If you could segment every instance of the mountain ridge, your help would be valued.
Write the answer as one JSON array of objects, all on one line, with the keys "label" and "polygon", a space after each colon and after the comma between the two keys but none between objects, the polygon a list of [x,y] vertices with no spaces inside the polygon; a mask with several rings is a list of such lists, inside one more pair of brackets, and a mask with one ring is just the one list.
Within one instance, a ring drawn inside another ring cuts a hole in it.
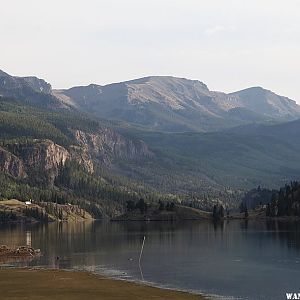
[{"label": "mountain ridge", "polygon": [[[104,86],[93,84],[86,86],[75,87],[65,90],[53,90],[54,95],[62,100],[67,99],[70,105],[104,119],[112,119],[146,126],[154,130],[159,130],[175,132],[180,131],[213,131],[246,124],[252,121],[262,122],[275,121],[289,121],[300,117],[300,107],[295,101],[260,87],[253,87],[227,94],[222,92],[210,91],[204,83],[198,80],[192,80],[170,76],[148,76],[123,82],[109,84]],[[243,110],[243,114],[235,114],[231,112],[238,109]],[[252,114],[250,121],[248,115]]]},{"label": "mountain ridge", "polygon": [[[114,215],[123,211],[126,201],[143,197],[150,201],[160,199],[196,199],[202,208],[209,208],[212,204],[219,202],[234,206],[243,190],[264,184],[270,187],[300,177],[300,145],[298,138],[300,131],[299,120],[294,120],[298,116],[299,105],[295,106],[295,115],[290,115],[296,102],[258,87],[248,89],[232,94],[211,91],[201,81],[161,76],[149,77],[103,86],[94,84],[84,87],[75,87],[68,90],[54,90],[44,81],[34,77],[13,77],[3,72],[0,75],[0,95],[5,94],[0,99],[0,190],[2,197],[23,199],[37,197],[47,202],[56,199],[64,203],[78,203],[99,215],[105,210],[108,215]],[[251,110],[248,105],[254,105],[261,102],[265,103],[267,111]],[[287,123],[280,123],[287,119],[293,120]]]},{"label": "mountain ridge", "polygon": [[278,95],[271,91],[260,87],[252,87],[231,93],[227,93],[209,90],[206,84],[200,81],[171,76],[147,76],[130,80],[103,85],[93,83],[86,86],[76,86],[69,89],[52,89],[51,85],[44,80],[33,76],[22,77],[12,76],[0,70],[0,95],[7,97],[12,97],[38,105],[46,106],[52,109],[75,109],[101,119],[118,121],[130,123],[134,125],[146,127],[151,130],[160,130],[170,132],[199,131],[199,132],[214,131],[254,123],[283,122],[300,118],[300,106],[290,98]]}]

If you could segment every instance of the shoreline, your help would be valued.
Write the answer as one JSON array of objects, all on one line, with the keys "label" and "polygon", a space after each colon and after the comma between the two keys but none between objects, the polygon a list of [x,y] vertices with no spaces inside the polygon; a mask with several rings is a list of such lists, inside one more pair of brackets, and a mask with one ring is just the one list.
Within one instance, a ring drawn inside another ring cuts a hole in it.
[{"label": "shoreline", "polygon": [[211,299],[207,296],[165,288],[156,287],[138,282],[119,280],[85,271],[64,270],[31,268],[0,268],[0,287],[2,299],[20,300],[25,299],[43,299],[47,300],[70,299],[78,300],[87,297],[91,300],[101,299],[101,300],[124,299],[136,300],[145,299],[168,300],[200,300]]}]

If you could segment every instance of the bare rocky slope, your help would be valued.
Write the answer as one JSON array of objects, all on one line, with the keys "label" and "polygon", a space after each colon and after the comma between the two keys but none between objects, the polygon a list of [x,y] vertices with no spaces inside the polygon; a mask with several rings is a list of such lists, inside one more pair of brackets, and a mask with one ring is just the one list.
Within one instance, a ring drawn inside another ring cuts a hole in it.
[{"label": "bare rocky slope", "polygon": [[51,85],[43,80],[33,76],[29,77],[22,77],[12,76],[0,70],[0,96],[5,97],[12,97],[30,104],[54,108],[66,108],[67,106],[55,97],[52,94],[52,89]]},{"label": "bare rocky slope", "polygon": [[258,87],[248,89],[229,94],[218,92],[210,91],[206,85],[200,81],[166,76],[153,76],[104,86],[92,84],[88,86],[76,87],[66,90],[54,90],[53,94],[63,102],[83,111],[91,113],[102,118],[119,120],[144,126],[148,129],[171,131],[212,131],[244,124],[251,122],[277,121],[292,120],[300,117],[300,107],[292,100],[286,97],[280,96],[268,90]]},{"label": "bare rocky slope", "polygon": [[173,132],[184,131],[213,131],[256,122],[275,122],[295,120],[300,117],[300,107],[295,101],[260,87],[254,87],[228,94],[209,90],[205,84],[197,80],[193,80],[168,76],[152,76],[103,86],[95,84],[76,87],[66,90],[53,90],[50,84],[34,76],[26,77],[12,76],[0,70],[0,96],[7,97],[13,97],[31,104],[47,107],[53,109],[76,109],[103,119],[123,121],[144,127],[148,130],[160,130]]},{"label": "bare rocky slope", "polygon": [[141,141],[133,141],[125,138],[121,135],[108,128],[103,128],[102,131],[95,133],[88,133],[78,130],[74,133],[79,145],[72,145],[67,149],[57,144],[50,140],[41,140],[37,139],[30,142],[23,143],[21,142],[7,145],[7,149],[0,148],[0,170],[7,173],[16,178],[25,178],[30,174],[33,176],[43,176],[48,184],[53,185],[55,179],[59,174],[59,168],[65,165],[67,160],[73,160],[82,165],[88,173],[94,173],[94,164],[98,162],[109,167],[117,159],[137,159],[154,155],[149,150],[145,143]]}]

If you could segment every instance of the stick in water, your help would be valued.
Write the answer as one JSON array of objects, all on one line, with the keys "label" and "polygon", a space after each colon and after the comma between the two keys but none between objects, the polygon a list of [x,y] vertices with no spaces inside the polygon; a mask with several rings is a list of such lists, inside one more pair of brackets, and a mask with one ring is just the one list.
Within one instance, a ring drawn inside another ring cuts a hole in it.
[{"label": "stick in water", "polygon": [[142,245],[139,258],[139,265],[141,276],[143,282],[144,280],[143,274],[142,270],[141,265],[141,260],[144,247],[146,237],[144,236]]}]

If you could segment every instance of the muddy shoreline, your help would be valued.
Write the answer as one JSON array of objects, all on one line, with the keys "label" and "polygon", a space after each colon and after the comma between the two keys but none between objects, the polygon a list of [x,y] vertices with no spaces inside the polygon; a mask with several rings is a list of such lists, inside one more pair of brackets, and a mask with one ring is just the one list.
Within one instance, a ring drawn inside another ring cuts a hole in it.
[{"label": "muddy shoreline", "polygon": [[111,300],[116,299],[145,300],[149,299],[164,300],[204,300],[209,298],[185,292],[163,289],[126,281],[110,279],[102,276],[80,271],[49,270],[39,269],[0,269],[0,281],[1,299],[12,299],[16,300],[29,299],[63,300],[65,299],[80,300],[86,297],[90,300]]}]

